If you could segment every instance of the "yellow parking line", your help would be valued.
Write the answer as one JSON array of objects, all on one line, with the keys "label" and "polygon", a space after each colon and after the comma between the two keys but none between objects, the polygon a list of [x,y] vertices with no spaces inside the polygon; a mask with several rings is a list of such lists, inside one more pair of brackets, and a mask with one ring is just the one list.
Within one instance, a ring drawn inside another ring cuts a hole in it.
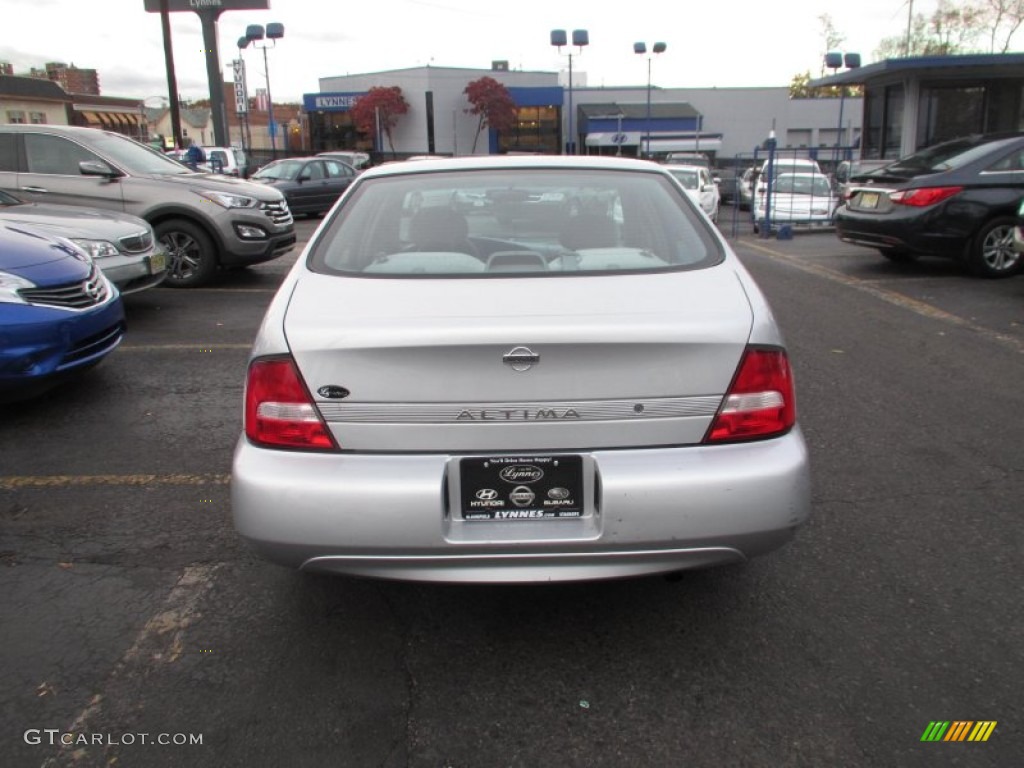
[{"label": "yellow parking line", "polygon": [[1016,347],[1018,352],[1024,352],[1024,342],[1014,337],[980,326],[952,313],[947,312],[925,302],[907,297],[855,277],[843,274],[814,263],[808,262],[794,256],[774,250],[763,245],[743,240],[741,245],[765,254],[775,260],[822,278],[865,292],[875,297],[923,316],[973,331],[990,339]]},{"label": "yellow parking line", "polygon": [[172,474],[166,475],[146,474],[134,475],[60,475],[38,476],[0,476],[0,489],[4,490],[93,486],[181,486],[225,485],[231,480],[229,474]]}]

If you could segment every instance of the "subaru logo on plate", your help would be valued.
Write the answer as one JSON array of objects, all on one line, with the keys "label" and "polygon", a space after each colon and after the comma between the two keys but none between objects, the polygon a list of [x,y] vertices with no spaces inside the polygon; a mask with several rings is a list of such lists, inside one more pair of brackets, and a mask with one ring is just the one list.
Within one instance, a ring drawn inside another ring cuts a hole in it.
[{"label": "subaru logo on plate", "polygon": [[529,488],[525,486],[519,486],[512,491],[509,496],[510,500],[518,507],[525,507],[530,505],[535,499],[535,493]]},{"label": "subaru logo on plate", "polygon": [[517,346],[504,355],[502,359],[504,364],[511,366],[513,370],[520,372],[527,371],[535,364],[539,363],[540,359],[539,354],[535,353],[527,347],[523,346]]},{"label": "subaru logo on plate", "polygon": [[532,465],[522,464],[507,466],[500,471],[499,476],[503,481],[510,483],[533,483],[544,477],[544,471],[538,467]]},{"label": "subaru logo on plate", "polygon": [[557,500],[562,500],[567,499],[570,495],[570,491],[563,487],[553,487],[548,490],[547,495],[550,499]]},{"label": "subaru logo on plate", "polygon": [[481,488],[475,494],[475,496],[478,500],[487,501],[493,500],[497,498],[498,494],[496,490],[487,488]]}]

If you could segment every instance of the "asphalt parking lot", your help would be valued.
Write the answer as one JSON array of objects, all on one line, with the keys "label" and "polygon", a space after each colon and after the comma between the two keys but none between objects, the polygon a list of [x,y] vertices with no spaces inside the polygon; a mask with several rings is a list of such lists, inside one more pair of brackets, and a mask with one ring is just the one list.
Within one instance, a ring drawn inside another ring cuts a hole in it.
[{"label": "asphalt parking lot", "polygon": [[[121,349],[82,380],[31,403],[0,409],[0,763],[13,766],[452,766],[1009,766],[1024,752],[1020,500],[1024,494],[1020,437],[1024,278],[982,281],[941,260],[893,265],[868,250],[839,243],[831,232],[799,233],[791,240],[760,239],[740,227],[731,243],[767,294],[789,343],[814,476],[812,521],[790,546],[745,566],[602,584],[504,588],[413,585],[296,574],[258,560],[233,535],[228,496],[231,452],[240,428],[242,385],[249,345],[272,293],[298,254],[227,276],[212,288],[190,291],[159,289],[127,298],[129,332]],[[986,743],[922,744],[922,732],[934,720],[999,722]],[[307,239],[318,221],[302,220],[299,239]],[[726,207],[720,229],[732,232]]]}]

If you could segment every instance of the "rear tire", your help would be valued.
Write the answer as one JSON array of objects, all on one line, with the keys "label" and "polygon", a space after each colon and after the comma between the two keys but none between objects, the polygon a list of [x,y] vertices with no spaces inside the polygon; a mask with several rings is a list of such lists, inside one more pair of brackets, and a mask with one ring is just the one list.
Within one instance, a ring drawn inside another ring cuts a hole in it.
[{"label": "rear tire", "polygon": [[168,251],[168,262],[167,277],[163,284],[169,287],[182,288],[196,287],[209,282],[217,271],[217,252],[210,237],[198,226],[184,219],[172,219],[160,223],[154,229],[157,237]]},{"label": "rear tire", "polygon": [[1019,272],[1022,266],[1022,254],[1015,252],[1013,245],[1016,220],[1012,217],[1001,217],[988,222],[980,231],[971,245],[968,260],[969,269],[977,276],[993,279],[1009,277]]}]

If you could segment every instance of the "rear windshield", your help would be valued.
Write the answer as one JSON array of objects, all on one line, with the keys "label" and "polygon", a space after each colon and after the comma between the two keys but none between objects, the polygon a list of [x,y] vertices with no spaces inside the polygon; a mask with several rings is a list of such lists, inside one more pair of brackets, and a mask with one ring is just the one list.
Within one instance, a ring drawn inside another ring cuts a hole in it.
[{"label": "rear windshield", "polygon": [[801,195],[824,196],[830,196],[832,189],[827,177],[820,175],[803,174],[799,175],[782,174],[777,177],[773,184],[774,191],[778,193],[787,193]]},{"label": "rear windshield", "polygon": [[979,143],[977,139],[971,137],[960,140],[951,141],[921,150],[882,168],[868,175],[891,176],[911,176],[942,172],[962,167],[992,152],[997,143],[985,142]]},{"label": "rear windshield", "polygon": [[479,169],[410,174],[361,180],[315,242],[309,258],[309,267],[318,272],[375,277],[486,277],[521,275],[601,274],[701,268],[720,262],[723,256],[719,243],[683,191],[661,172],[580,170],[576,169]]}]

